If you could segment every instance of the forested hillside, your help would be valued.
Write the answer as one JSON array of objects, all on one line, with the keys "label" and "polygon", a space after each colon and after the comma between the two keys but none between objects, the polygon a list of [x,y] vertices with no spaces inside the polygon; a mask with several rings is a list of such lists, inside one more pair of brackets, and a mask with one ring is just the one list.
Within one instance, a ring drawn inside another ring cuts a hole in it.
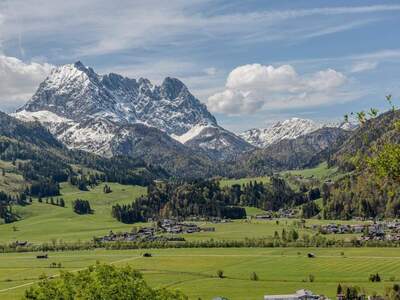
[{"label": "forested hillside", "polygon": [[[11,206],[15,204],[25,205],[29,203],[29,197],[43,197],[60,195],[59,183],[67,181],[83,189],[100,181],[118,182],[124,184],[131,184],[146,185],[156,178],[163,178],[169,175],[163,169],[147,165],[139,159],[123,157],[115,157],[108,159],[82,151],[69,150],[53,137],[46,129],[36,122],[22,122],[0,112],[0,149],[1,175],[0,187],[4,194],[0,198],[0,218],[8,222],[18,219],[12,212]],[[8,188],[10,178],[19,178],[19,188]]]},{"label": "forested hillside", "polygon": [[149,186],[147,196],[142,196],[135,201],[128,205],[117,205],[113,206],[112,211],[113,217],[124,223],[130,223],[147,221],[150,218],[165,218],[176,217],[180,218],[201,217],[215,217],[237,219],[244,218],[246,214],[243,207],[248,206],[260,208],[264,210],[269,210],[276,211],[281,208],[287,208],[303,204],[310,200],[308,194],[293,191],[283,178],[277,177],[272,177],[270,183],[252,182],[242,185],[237,184],[230,186],[221,187],[218,181],[212,180],[201,180],[189,183],[188,182],[170,183],[160,183]]},{"label": "forested hillside", "polygon": [[343,170],[352,172],[333,184],[326,184],[324,199],[325,209],[324,214],[326,218],[335,218],[348,219],[355,216],[364,217],[400,217],[400,111],[391,110],[381,115],[365,121],[332,157],[329,164],[338,166]]}]

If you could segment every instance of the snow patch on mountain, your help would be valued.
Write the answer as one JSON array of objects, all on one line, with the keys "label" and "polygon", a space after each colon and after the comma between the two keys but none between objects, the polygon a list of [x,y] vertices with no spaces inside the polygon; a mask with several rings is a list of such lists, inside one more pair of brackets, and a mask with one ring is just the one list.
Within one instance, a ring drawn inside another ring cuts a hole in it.
[{"label": "snow patch on mountain", "polygon": [[95,153],[104,156],[112,156],[111,149],[111,142],[115,134],[115,125],[106,120],[93,118],[82,124],[61,116],[49,111],[41,111],[31,112],[23,110],[16,113],[10,114],[14,117],[23,121],[30,122],[36,121],[41,123],[45,127],[62,142],[68,147]]},{"label": "snow patch on mountain", "polygon": [[49,111],[38,111],[32,112],[24,110],[14,113],[10,115],[12,116],[26,122],[32,122],[37,121],[41,123],[57,124],[62,123],[75,123],[74,121],[64,117],[62,117],[56,114]]},{"label": "snow patch on mountain", "polygon": [[319,123],[309,119],[292,118],[284,121],[278,122],[267,128],[256,129],[251,129],[239,134],[240,137],[254,146],[264,148],[285,139],[295,139],[301,136],[308,134],[325,127],[340,128],[346,130],[354,130],[357,125],[350,123]]},{"label": "snow patch on mountain", "polygon": [[205,128],[214,126],[207,124],[198,124],[193,127],[185,133],[179,136],[174,134],[171,134],[171,137],[183,144],[201,134],[201,133]]}]

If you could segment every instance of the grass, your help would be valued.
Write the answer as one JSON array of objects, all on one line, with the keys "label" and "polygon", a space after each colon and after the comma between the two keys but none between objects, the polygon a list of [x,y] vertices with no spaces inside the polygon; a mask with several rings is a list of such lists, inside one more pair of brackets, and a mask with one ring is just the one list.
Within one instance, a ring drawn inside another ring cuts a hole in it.
[{"label": "grass", "polygon": [[[40,274],[45,273],[49,275],[57,274],[59,270],[48,268],[51,262],[62,263],[63,269],[71,271],[78,270],[92,264],[96,261],[118,265],[130,264],[143,273],[146,280],[154,287],[163,287],[182,290],[191,299],[211,299],[216,296],[225,296],[232,300],[246,299],[251,300],[261,299],[266,294],[274,294],[291,293],[300,288],[310,289],[316,293],[323,294],[333,299],[335,295],[337,284],[361,286],[369,295],[374,291],[382,293],[385,286],[391,286],[390,278],[400,279],[400,254],[398,249],[383,248],[307,249],[296,248],[258,249],[254,248],[224,249],[175,249],[151,250],[152,258],[142,258],[143,250],[109,251],[103,250],[50,253],[48,260],[37,260],[34,253],[16,253],[0,255],[0,299],[19,299],[27,286],[8,290],[4,290],[36,281]],[[368,282],[369,275],[378,272],[383,280],[380,284]],[[215,275],[218,269],[224,270],[225,278],[220,279]],[[250,275],[254,271],[259,277],[259,281],[250,281]],[[316,259],[310,259],[306,257],[308,252],[316,253]],[[315,278],[314,282],[307,281],[311,273]]]},{"label": "grass", "polygon": [[220,181],[220,185],[221,187],[230,186],[237,184],[241,185],[249,183],[251,181],[255,181],[259,182],[268,183],[270,180],[268,176],[264,176],[262,177],[254,177],[235,179],[223,179]]},{"label": "grass", "polygon": [[[113,192],[108,194],[103,193],[103,183],[92,190],[87,192],[80,191],[75,187],[65,183],[62,186],[62,196],[67,204],[65,208],[44,203],[40,203],[35,199],[32,204],[23,207],[15,206],[16,212],[24,219],[11,224],[6,224],[0,225],[0,242],[8,242],[18,240],[27,240],[30,242],[47,242],[53,239],[68,241],[88,240],[95,236],[103,235],[107,233],[111,230],[116,231],[126,231],[131,229],[132,225],[123,224],[112,218],[111,213],[111,208],[113,204],[120,203],[130,203],[139,196],[146,193],[146,188],[137,186],[127,186],[113,183],[109,183]],[[72,202],[78,198],[89,200],[94,213],[90,215],[79,215],[73,212],[72,207]]]},{"label": "grass", "polygon": [[326,162],[324,162],[313,168],[298,170],[290,170],[282,172],[282,174],[288,174],[288,173],[306,178],[314,177],[314,178],[322,180],[327,179],[334,179],[339,176],[341,176],[341,173],[339,172],[337,167],[329,168]]},{"label": "grass", "polygon": [[[117,203],[129,203],[140,195],[146,193],[146,188],[137,186],[129,186],[112,183],[108,183],[113,192],[108,194],[103,193],[103,183],[89,191],[84,192],[69,184],[63,183],[61,187],[62,195],[66,203],[66,208],[44,203],[39,203],[35,198],[32,204],[24,207],[14,206],[15,211],[23,220],[10,224],[0,224],[0,243],[7,243],[19,240],[26,240],[32,243],[52,242],[53,240],[72,241],[81,241],[90,240],[95,236],[103,236],[111,230],[115,232],[122,231],[130,231],[133,226],[150,226],[142,223],[133,225],[120,223],[111,216],[111,206]],[[284,228],[288,229],[296,225],[298,220],[288,219],[281,219],[278,223],[274,220],[237,220],[233,222],[216,224],[205,222],[197,223],[201,226],[215,227],[215,232],[202,232],[183,235],[187,240],[205,240],[209,239],[226,240],[242,240],[246,238],[262,238],[274,236],[275,231],[281,233]],[[72,211],[72,202],[78,198],[89,200],[94,213],[89,215],[78,215]],[[246,206],[246,211],[249,216],[264,213],[259,209]],[[307,226],[314,224],[325,224],[331,222],[326,220],[307,220]],[[309,230],[299,230],[300,233],[313,233]],[[337,238],[347,238],[353,235],[341,235]]]},{"label": "grass", "polygon": [[[210,239],[219,240],[242,240],[248,238],[264,238],[274,236],[276,230],[280,235],[283,229],[287,231],[293,228],[301,234],[306,233],[314,235],[315,231],[308,229],[299,229],[297,225],[299,219],[279,219],[277,223],[277,220],[237,220],[227,223],[219,223],[215,224],[211,223],[200,223],[200,226],[211,227],[215,227],[215,232],[203,232],[181,235],[188,240],[206,240]],[[362,222],[350,221],[339,221],[311,219],[307,219],[305,225],[309,228],[313,225],[322,225],[334,222],[338,224],[358,224]],[[338,239],[346,239],[348,240],[352,237],[360,235],[352,234],[340,234],[336,235],[332,234],[328,236],[330,237]]]},{"label": "grass", "polygon": [[[27,185],[28,185],[27,181],[23,179],[22,175],[16,174],[15,171],[15,166],[13,166],[11,162],[0,160],[0,190],[14,195],[24,190]],[[5,175],[3,177],[3,170],[5,171]]]},{"label": "grass", "polygon": [[252,216],[265,214],[265,211],[261,209],[254,207],[245,207],[247,217],[248,216]]}]

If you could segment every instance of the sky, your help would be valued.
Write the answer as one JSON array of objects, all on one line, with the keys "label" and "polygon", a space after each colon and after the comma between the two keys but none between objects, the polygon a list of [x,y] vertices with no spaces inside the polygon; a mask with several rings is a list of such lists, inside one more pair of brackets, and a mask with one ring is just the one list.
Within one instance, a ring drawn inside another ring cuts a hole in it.
[{"label": "sky", "polygon": [[54,66],[81,61],[101,74],[113,72],[133,78],[145,77],[158,84],[167,76],[176,77],[183,81],[194,95],[215,115],[220,125],[235,132],[257,127],[265,127],[277,121],[292,117],[307,118],[322,122],[341,120],[346,113],[377,107],[382,111],[386,109],[385,95],[392,94],[394,102],[400,103],[400,1],[306,0],[279,1],[265,0],[230,1],[214,0],[148,0],[144,1],[126,0],[29,0],[0,0],[0,110],[12,112],[27,101]]}]

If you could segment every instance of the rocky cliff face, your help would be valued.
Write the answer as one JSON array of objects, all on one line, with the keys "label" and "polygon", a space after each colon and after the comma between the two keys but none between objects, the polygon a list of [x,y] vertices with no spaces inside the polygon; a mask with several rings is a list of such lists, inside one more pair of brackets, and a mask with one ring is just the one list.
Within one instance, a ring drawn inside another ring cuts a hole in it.
[{"label": "rocky cliff face", "polygon": [[252,148],[247,142],[219,126],[215,118],[200,101],[193,96],[185,85],[178,79],[166,77],[160,86],[152,84],[148,79],[132,79],[112,73],[105,75],[99,75],[91,68],[84,66],[81,62],[58,67],[42,82],[34,95],[14,116],[27,121],[32,120],[37,120],[47,127],[55,136],[69,147],[92,152],[105,156],[113,156],[116,148],[113,143],[118,142],[118,136],[126,135],[131,125],[140,124],[158,129],[163,134],[167,134],[182,144],[189,143],[189,147],[195,150],[205,151],[213,158],[221,159],[232,154],[237,154]]}]

